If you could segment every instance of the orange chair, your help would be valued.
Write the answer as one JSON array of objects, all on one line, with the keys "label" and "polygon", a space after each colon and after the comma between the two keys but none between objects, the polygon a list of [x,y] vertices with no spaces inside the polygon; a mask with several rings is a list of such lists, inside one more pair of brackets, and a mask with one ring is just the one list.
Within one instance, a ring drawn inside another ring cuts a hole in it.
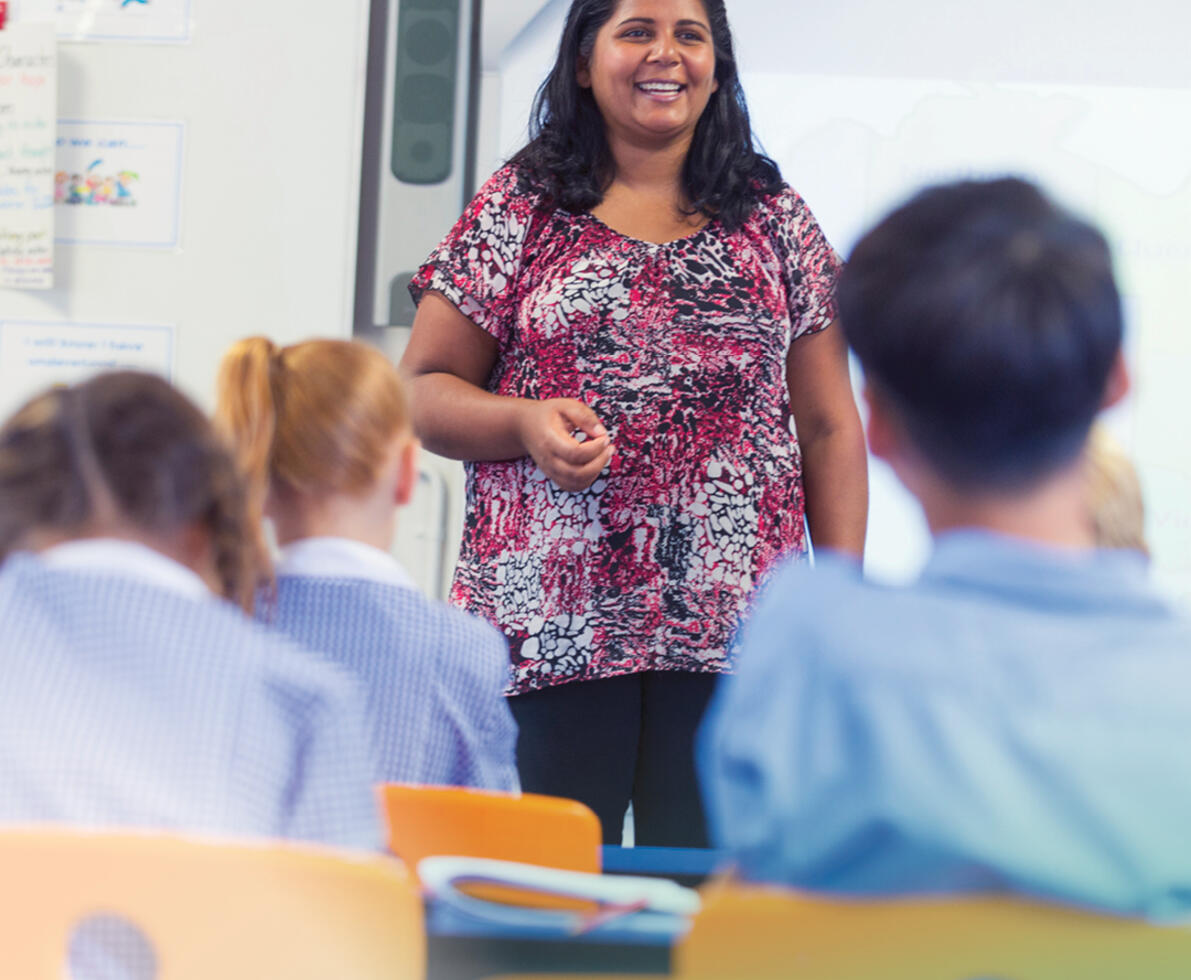
[{"label": "orange chair", "polygon": [[389,849],[414,869],[421,858],[432,855],[456,855],[499,859],[586,872],[601,871],[601,828],[598,818],[585,804],[572,800],[534,794],[515,795],[453,787],[428,787],[386,784],[378,788],[387,822]]},{"label": "orange chair", "polygon": [[[387,823],[389,848],[413,870],[424,856],[451,855],[500,859],[569,870],[597,873],[601,870],[602,833],[598,817],[585,804],[569,799],[533,794],[517,795],[455,787],[438,787],[385,784],[378,788]],[[490,901],[577,911],[591,911],[596,907],[590,902],[541,895],[516,888],[486,884],[465,885],[464,892]]]},{"label": "orange chair", "polygon": [[[1191,976],[1191,928],[1155,925],[1038,902],[1002,897],[905,898],[881,900],[834,899],[783,889],[715,882],[703,889],[704,907],[694,919],[689,934],[676,945],[673,960],[675,980],[972,980],[985,977],[1000,980],[1185,980]],[[627,976],[569,975],[565,980],[635,980]],[[537,973],[532,980],[564,980]],[[531,980],[527,977],[502,976],[499,980]]]},{"label": "orange chair", "polygon": [[425,974],[425,940],[421,900],[408,872],[392,859],[295,844],[198,840],[163,834],[38,828],[0,830],[0,977],[27,980],[61,980],[72,934],[78,924],[99,916],[136,930],[157,966],[155,980],[245,980],[279,976],[290,980],[383,980],[422,980]]}]

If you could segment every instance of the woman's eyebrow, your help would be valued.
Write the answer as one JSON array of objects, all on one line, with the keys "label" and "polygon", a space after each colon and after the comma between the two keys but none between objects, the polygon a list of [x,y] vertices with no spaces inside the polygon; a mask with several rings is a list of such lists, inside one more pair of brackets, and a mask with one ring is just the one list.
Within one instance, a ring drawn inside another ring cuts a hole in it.
[{"label": "woman's eyebrow", "polygon": [[[641,23],[651,25],[655,24],[655,19],[647,17],[632,17],[626,19],[616,26],[619,27],[632,23]],[[685,19],[677,22],[676,26],[694,26],[702,28],[704,30],[709,30],[708,26],[702,22],[692,19]]]}]

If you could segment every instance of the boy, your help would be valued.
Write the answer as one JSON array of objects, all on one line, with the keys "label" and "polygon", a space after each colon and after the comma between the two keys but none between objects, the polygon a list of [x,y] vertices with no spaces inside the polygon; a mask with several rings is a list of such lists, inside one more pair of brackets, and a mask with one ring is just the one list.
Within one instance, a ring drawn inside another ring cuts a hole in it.
[{"label": "boy", "polygon": [[876,587],[845,559],[822,555],[814,571],[792,565],[773,580],[747,629],[738,672],[718,693],[700,737],[704,785],[717,842],[735,853],[747,877],[857,894],[1007,888],[1127,913],[1170,916],[1191,912],[1191,851],[1184,845],[1191,817],[1191,628],[1147,588],[1140,553],[1096,550],[1085,512],[1081,454],[1092,419],[1128,388],[1120,353],[1121,311],[1105,239],[1021,180],[959,183],[927,190],[886,218],[858,244],[839,286],[841,324],[865,371],[870,444],[921,503],[934,537],[933,554],[918,582],[905,588]]}]

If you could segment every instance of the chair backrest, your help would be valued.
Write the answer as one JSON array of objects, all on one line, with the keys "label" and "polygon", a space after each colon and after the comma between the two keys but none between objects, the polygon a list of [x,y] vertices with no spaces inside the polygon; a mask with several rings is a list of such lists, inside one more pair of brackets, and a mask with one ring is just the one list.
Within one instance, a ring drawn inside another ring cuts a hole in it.
[{"label": "chair backrest", "polygon": [[201,840],[151,833],[36,829],[0,829],[0,976],[33,980],[62,980],[71,937],[79,923],[97,916],[117,918],[135,926],[153,950],[157,980],[182,980],[284,977],[288,980],[381,980],[422,980],[425,973],[425,939],[420,898],[408,872],[392,858],[348,853],[306,845]]},{"label": "chair backrest", "polygon": [[839,900],[781,889],[717,882],[704,888],[704,907],[675,951],[675,975],[685,980],[866,980],[1141,980],[1183,980],[1191,976],[1191,928],[1166,927],[1014,898],[957,896],[925,899]]},{"label": "chair backrest", "polygon": [[599,820],[591,809],[578,801],[534,794],[509,794],[454,787],[426,787],[386,784],[379,788],[387,823],[389,848],[413,869],[421,858],[433,855],[457,855],[500,859],[594,873],[600,870],[602,836]]}]

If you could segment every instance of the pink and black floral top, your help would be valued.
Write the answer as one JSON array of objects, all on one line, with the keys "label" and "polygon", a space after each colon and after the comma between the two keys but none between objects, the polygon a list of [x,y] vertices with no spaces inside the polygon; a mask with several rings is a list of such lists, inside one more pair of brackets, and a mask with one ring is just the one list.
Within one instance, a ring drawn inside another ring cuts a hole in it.
[{"label": "pink and black floral top", "polygon": [[467,517],[451,601],[497,624],[510,640],[514,694],[575,680],[608,677],[646,670],[727,671],[731,636],[760,577],[783,555],[806,551],[800,454],[791,430],[785,364],[791,342],[832,322],[838,259],[803,200],[791,188],[762,200],[745,224],[729,233],[714,220],[689,237],[661,245],[624,237],[591,216],[547,207],[537,195],[519,188],[516,171],[506,166],[486,183],[410,285],[415,299],[436,290],[499,342],[499,355],[487,388],[496,394],[537,399],[575,397],[593,407],[617,446],[607,470],[583,493],[560,491],[529,458],[468,464]]}]

